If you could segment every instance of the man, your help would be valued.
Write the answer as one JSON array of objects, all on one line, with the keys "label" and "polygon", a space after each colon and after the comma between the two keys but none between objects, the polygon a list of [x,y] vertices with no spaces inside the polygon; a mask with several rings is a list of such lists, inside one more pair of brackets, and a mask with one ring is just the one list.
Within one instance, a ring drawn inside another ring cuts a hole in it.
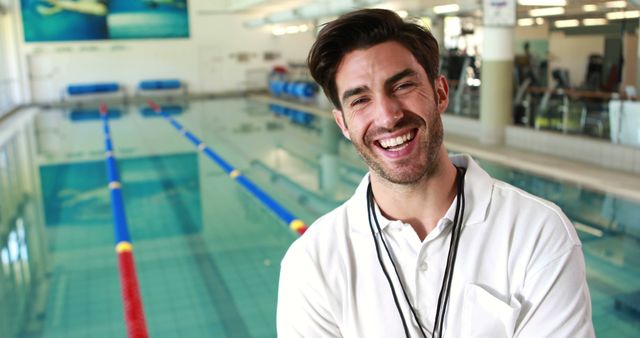
[{"label": "man", "polygon": [[406,23],[393,12],[377,9],[349,12],[323,28],[309,54],[308,62],[312,76],[320,84],[335,107],[333,114],[345,137],[350,139],[370,169],[351,199],[315,222],[288,250],[281,267],[277,320],[278,336],[283,337],[550,337],[593,337],[590,302],[580,242],[571,223],[557,206],[490,177],[468,156],[449,156],[442,142],[443,128],[440,116],[448,105],[448,86],[445,79],[438,75],[438,46],[432,35],[418,25]]}]

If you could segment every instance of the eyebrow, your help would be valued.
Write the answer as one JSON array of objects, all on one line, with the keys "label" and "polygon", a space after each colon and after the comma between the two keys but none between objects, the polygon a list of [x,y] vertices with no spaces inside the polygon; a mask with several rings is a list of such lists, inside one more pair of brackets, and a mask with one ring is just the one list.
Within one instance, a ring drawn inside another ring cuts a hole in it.
[{"label": "eyebrow", "polygon": [[395,83],[396,82],[406,77],[412,76],[416,76],[418,74],[413,70],[409,68],[408,68],[401,71],[399,72],[389,78],[385,81],[385,87],[389,87]]},{"label": "eyebrow", "polygon": [[[401,79],[410,76],[414,76],[418,74],[415,71],[409,68],[407,68],[395,74],[389,78],[384,82],[385,88],[390,86]],[[344,103],[349,97],[358,95],[370,89],[366,86],[359,86],[361,87],[356,87],[345,91],[342,96],[342,102]]]},{"label": "eyebrow", "polygon": [[343,104],[349,97],[354,96],[360,94],[368,90],[369,88],[366,86],[362,86],[358,87],[347,90],[343,93],[342,100]]}]

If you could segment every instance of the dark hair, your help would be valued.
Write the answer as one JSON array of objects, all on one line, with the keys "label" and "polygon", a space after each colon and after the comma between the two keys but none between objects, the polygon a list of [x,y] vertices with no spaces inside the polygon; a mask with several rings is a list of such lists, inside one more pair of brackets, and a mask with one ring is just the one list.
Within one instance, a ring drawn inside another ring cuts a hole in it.
[{"label": "dark hair", "polygon": [[415,23],[406,22],[393,11],[381,9],[362,9],[342,15],[337,19],[326,24],[320,32],[308,55],[307,62],[312,76],[323,89],[336,108],[341,109],[340,101],[335,80],[338,66],[345,54],[358,49],[365,49],[384,42],[391,41],[398,42],[410,51],[425,71],[430,81],[434,81],[438,73],[439,65],[439,54],[437,42],[429,30]]}]

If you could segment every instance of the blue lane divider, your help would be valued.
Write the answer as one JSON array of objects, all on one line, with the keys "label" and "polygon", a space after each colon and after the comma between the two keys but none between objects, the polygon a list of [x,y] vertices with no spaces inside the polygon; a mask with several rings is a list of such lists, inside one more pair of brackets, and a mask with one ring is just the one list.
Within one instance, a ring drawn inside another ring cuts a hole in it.
[{"label": "blue lane divider", "polygon": [[113,153],[113,147],[110,135],[110,129],[108,123],[108,117],[106,113],[101,115],[103,125],[103,129],[105,137],[106,161],[107,174],[112,204],[112,212],[114,220],[115,238],[116,244],[122,242],[131,242],[126,217],[121,189],[120,179],[117,167],[117,163]]},{"label": "blue lane divider", "polygon": [[169,122],[201,151],[222,168],[228,175],[251,193],[269,209],[277,215],[281,219],[288,224],[291,229],[301,235],[306,231],[307,225],[274,200],[267,194],[231,165],[193,134],[185,129],[184,127],[169,115],[164,112],[153,100],[149,100],[148,104],[155,112],[162,115]]}]

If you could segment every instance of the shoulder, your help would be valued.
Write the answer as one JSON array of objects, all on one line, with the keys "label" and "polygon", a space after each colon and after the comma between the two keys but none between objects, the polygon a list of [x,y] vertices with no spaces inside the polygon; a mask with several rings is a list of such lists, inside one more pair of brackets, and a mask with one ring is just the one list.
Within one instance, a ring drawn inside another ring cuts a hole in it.
[{"label": "shoulder", "polygon": [[325,264],[336,263],[340,260],[344,260],[350,258],[351,248],[351,236],[355,233],[362,232],[363,228],[368,231],[368,227],[363,225],[367,223],[366,198],[366,194],[369,178],[367,174],[349,200],[321,217],[311,224],[307,231],[293,243],[287,253],[287,256],[294,253],[300,253],[304,250],[304,254],[322,266]]},{"label": "shoulder", "polygon": [[336,242],[342,242],[347,235],[348,231],[347,216],[347,205],[345,203],[321,217],[311,224],[306,232],[293,243],[288,249],[283,262],[292,260],[291,256],[302,257],[307,257],[305,259],[315,261],[317,265],[322,261],[327,260],[334,250]]},{"label": "shoulder", "polygon": [[505,182],[494,180],[494,186],[489,215],[487,220],[494,238],[499,238],[501,242],[508,244],[513,262],[518,262],[527,274],[538,271],[554,263],[571,258],[571,252],[580,251],[581,244],[573,224],[556,204],[526,192]]},{"label": "shoulder", "polygon": [[488,227],[479,227],[484,231],[488,231],[494,238],[507,240],[511,243],[518,239],[529,242],[546,239],[561,246],[581,245],[571,222],[558,206],[551,202],[531,194],[510,184],[493,178],[468,156],[459,156],[451,159],[456,163],[467,167],[467,176],[465,189],[466,199],[469,205],[469,213],[466,217],[470,224],[485,223]]},{"label": "shoulder", "polygon": [[574,226],[558,205],[552,202],[539,197],[504,182],[494,179],[494,195],[492,203],[494,203],[505,212],[512,215],[521,221],[525,221],[530,234],[538,232],[551,232],[556,236],[564,239],[571,244],[580,245]]}]

